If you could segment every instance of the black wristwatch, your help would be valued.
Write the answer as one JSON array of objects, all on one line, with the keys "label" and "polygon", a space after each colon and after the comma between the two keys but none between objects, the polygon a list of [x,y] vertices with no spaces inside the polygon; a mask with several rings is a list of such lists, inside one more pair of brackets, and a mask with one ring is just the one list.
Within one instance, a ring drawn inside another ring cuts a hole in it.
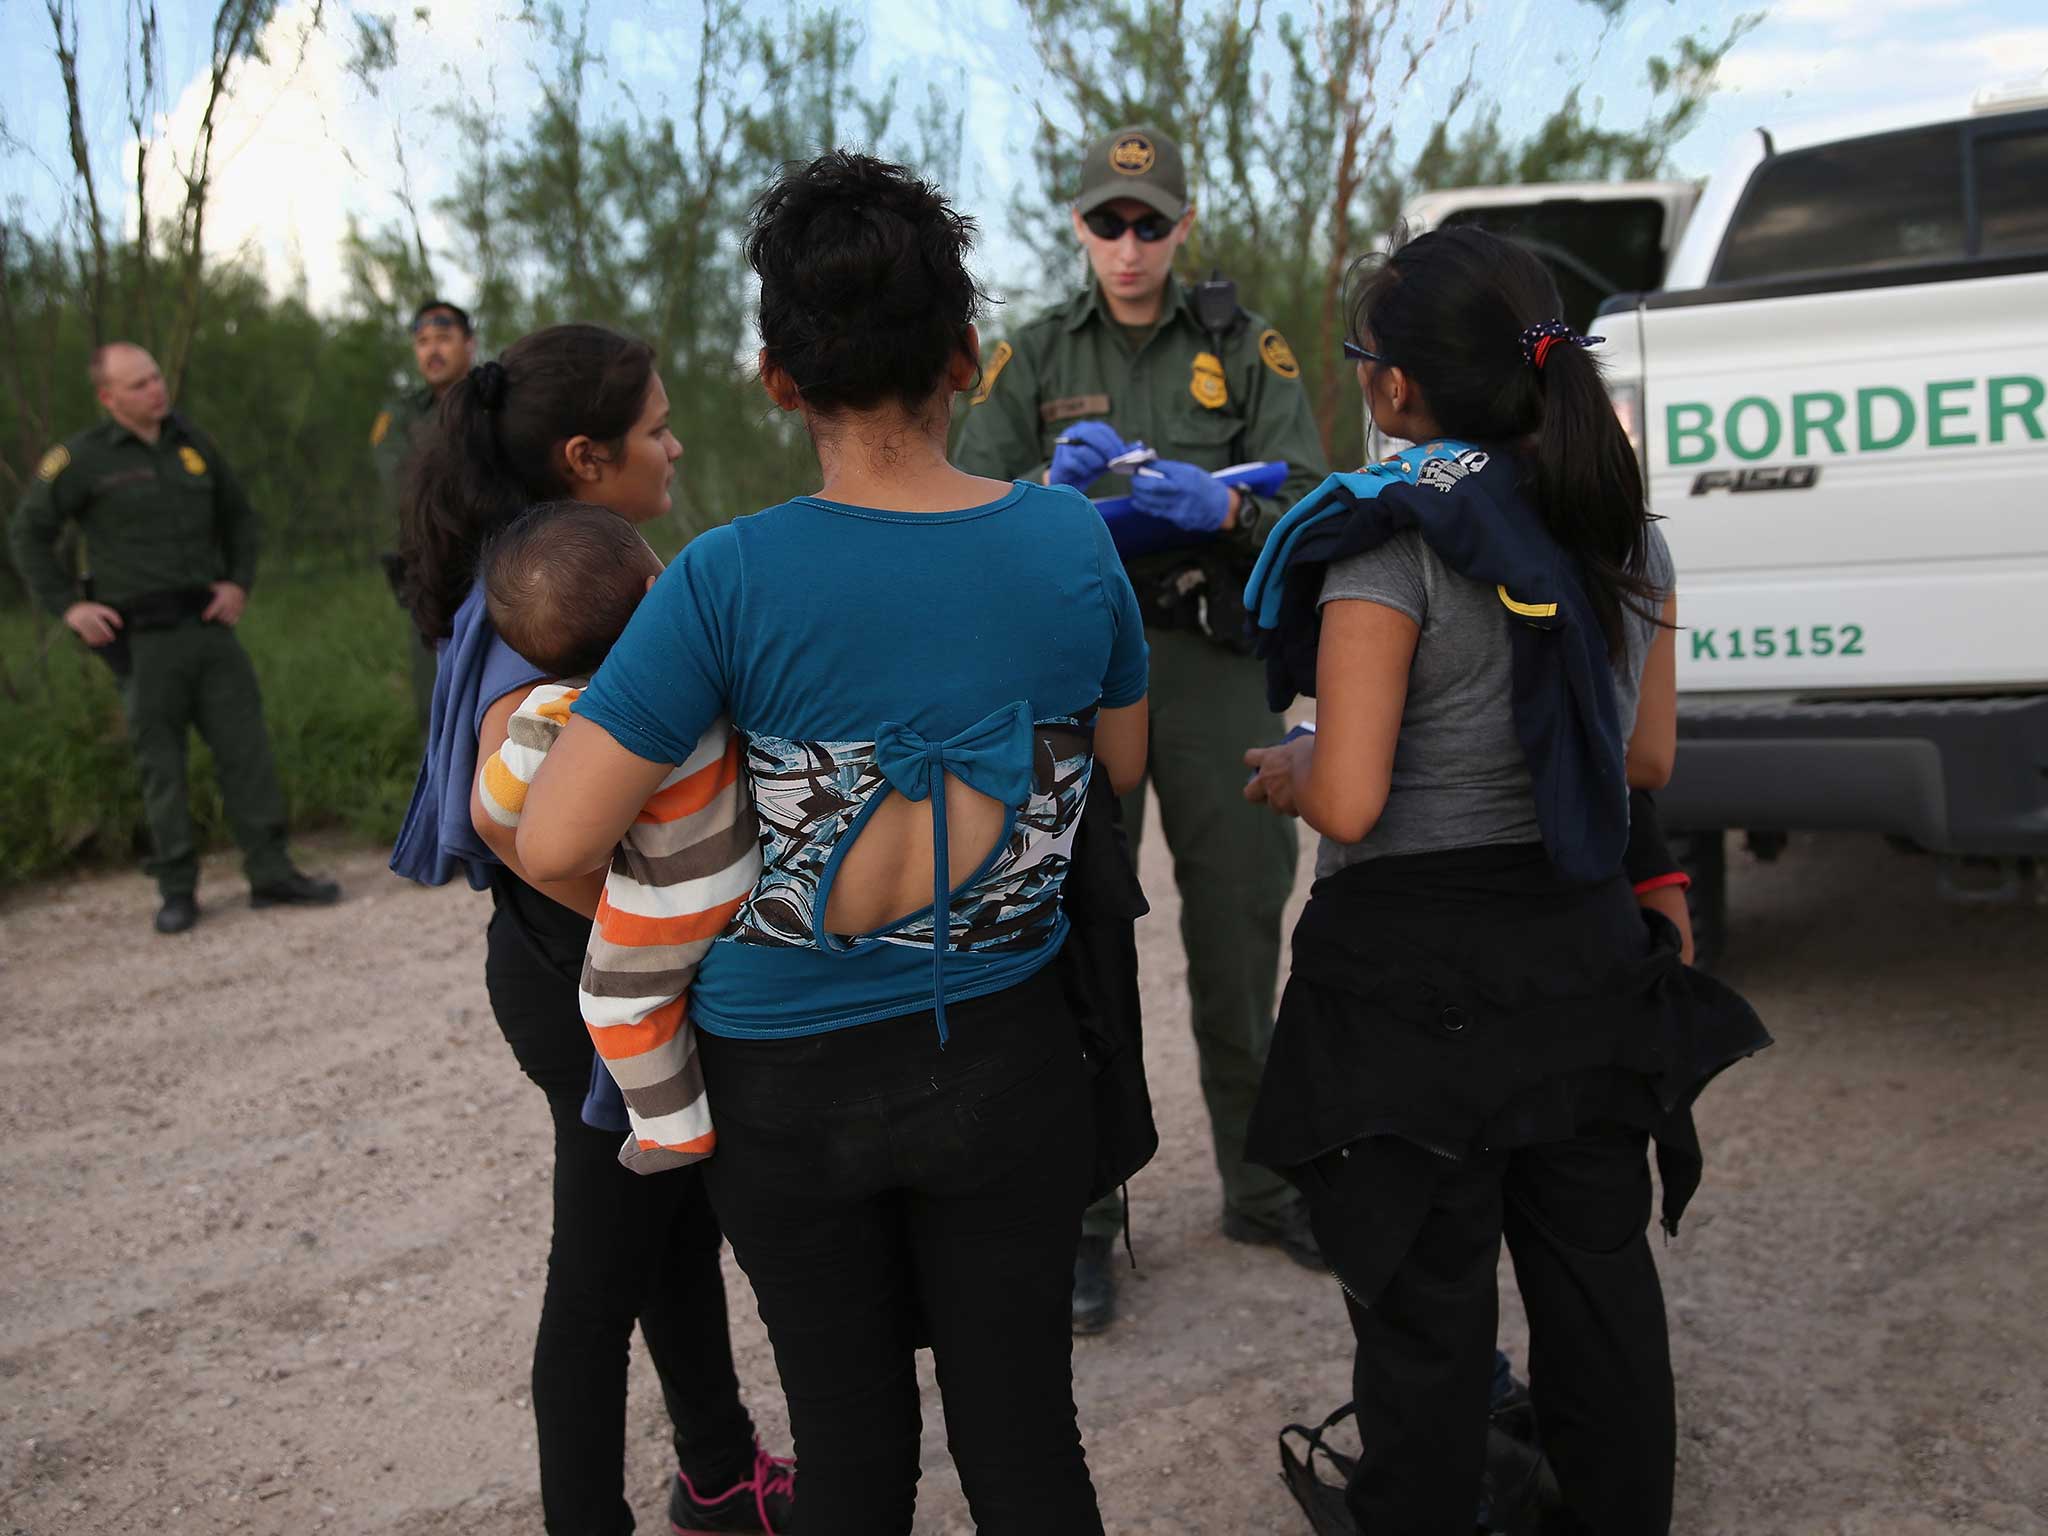
[{"label": "black wristwatch", "polygon": [[1248,492],[1240,490],[1238,507],[1232,532],[1248,535],[1255,533],[1264,513],[1263,505]]}]

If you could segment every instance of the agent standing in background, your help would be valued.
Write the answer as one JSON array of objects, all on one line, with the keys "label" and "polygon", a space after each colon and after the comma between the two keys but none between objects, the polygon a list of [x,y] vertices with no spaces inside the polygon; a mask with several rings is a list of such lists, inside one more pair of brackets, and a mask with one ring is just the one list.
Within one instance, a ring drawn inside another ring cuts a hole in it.
[{"label": "agent standing in background", "polygon": [[[1180,895],[1193,1025],[1224,1198],[1223,1233],[1236,1241],[1277,1245],[1303,1265],[1321,1265],[1299,1200],[1277,1174],[1244,1162],[1244,1134],[1271,1039],[1281,920],[1296,866],[1294,830],[1243,801],[1245,748],[1278,740],[1285,726],[1266,706],[1262,667],[1242,650],[1242,588],[1271,523],[1327,471],[1296,356],[1280,333],[1238,306],[1228,285],[1206,284],[1191,295],[1171,273],[1194,220],[1179,146],[1151,128],[1125,128],[1097,140],[1086,151],[1072,225],[1092,271],[1086,288],[990,350],[958,444],[957,464],[969,473],[1074,486],[1099,497],[1131,493],[1139,510],[1184,532],[1178,547],[1125,558],[1151,645],[1151,742],[1147,776],[1157,796]],[[1115,1316],[1111,1246],[1123,1215],[1114,1196],[1089,1210],[1076,1269],[1072,1326],[1082,1334],[1106,1329]],[[1220,486],[1210,472],[1253,460],[1285,460],[1291,472],[1271,498]],[[1140,440],[1160,457],[1131,482],[1105,474],[1110,460]],[[1143,784],[1124,800],[1125,823],[1135,841],[1143,828]]]},{"label": "agent standing in background", "polygon": [[[154,853],[145,866],[159,884],[158,933],[183,933],[198,921],[198,856],[190,815],[187,773],[188,734],[196,726],[211,750],[231,827],[244,856],[253,906],[333,903],[340,886],[301,874],[288,858],[285,801],[275,772],[255,671],[232,632],[248,600],[258,556],[258,518],[213,440],[172,409],[166,383],[153,357],[139,346],[118,341],[95,350],[89,372],[107,418],[46,453],[9,529],[14,559],[34,597],[107,661],[116,675],[128,730],[138,761]],[[67,522],[80,529],[93,567],[84,589],[56,552]]]},{"label": "agent standing in background", "polygon": [[[472,322],[462,307],[431,297],[418,307],[409,326],[416,366],[422,383],[393,399],[373,421],[369,441],[380,484],[382,504],[391,513],[395,527],[407,468],[418,444],[437,417],[441,399],[456,380],[466,376],[475,361],[476,344]],[[417,721],[423,738],[427,732],[436,666],[433,648],[416,636],[409,636],[409,671]],[[395,594],[402,594],[404,573],[403,560],[394,552],[382,556],[386,573]]]}]

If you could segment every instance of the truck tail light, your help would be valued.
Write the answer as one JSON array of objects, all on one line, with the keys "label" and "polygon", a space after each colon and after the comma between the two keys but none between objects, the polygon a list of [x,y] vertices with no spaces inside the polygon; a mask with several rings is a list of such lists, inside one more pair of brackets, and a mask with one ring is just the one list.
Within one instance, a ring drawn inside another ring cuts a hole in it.
[{"label": "truck tail light", "polygon": [[1640,382],[1620,381],[1609,381],[1607,387],[1616,416],[1637,458],[1639,466],[1646,479],[1648,472],[1645,437],[1643,429],[1642,388]]}]

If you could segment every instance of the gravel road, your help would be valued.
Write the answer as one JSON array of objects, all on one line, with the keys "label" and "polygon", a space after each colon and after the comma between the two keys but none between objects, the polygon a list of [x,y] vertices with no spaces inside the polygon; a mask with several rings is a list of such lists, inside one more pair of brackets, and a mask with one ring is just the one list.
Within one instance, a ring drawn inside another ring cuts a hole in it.
[{"label": "gravel road", "polygon": [[[311,859],[344,878],[349,900],[332,911],[250,913],[228,864],[209,862],[206,921],[183,940],[150,935],[151,892],[139,876],[88,877],[14,893],[0,916],[0,1532],[331,1533],[419,1536],[539,1530],[527,1373],[547,1241],[548,1119],[496,1033],[480,985],[483,897],[401,886],[372,852],[331,848]],[[1931,868],[1866,839],[1801,840],[1771,866],[1733,856],[1730,977],[1760,1009],[1780,1044],[1717,1083],[1700,1109],[1709,1171],[1681,1238],[1661,1250],[1680,1382],[1679,1532],[1756,1536],[2048,1533],[2048,910],[1948,908],[1935,902]],[[1275,1433],[1286,1421],[1318,1419],[1346,1395],[1349,1343],[1335,1286],[1271,1254],[1224,1243],[1187,1028],[1174,906],[1155,827],[1143,871],[1156,908],[1144,932],[1150,1057],[1164,1148],[1134,1190],[1139,1260],[1116,1330],[1074,1351],[1082,1420],[1109,1529],[1121,1534],[1306,1532],[1276,1480]],[[633,1378],[629,1475],[644,1530],[660,1531],[667,1465],[658,1393],[642,1358]],[[727,1263],[742,1381],[771,1444],[788,1444],[769,1353],[743,1277]],[[927,1366],[923,1532],[968,1531]],[[1519,1359],[1523,1324],[1509,1301],[1503,1334]]]}]

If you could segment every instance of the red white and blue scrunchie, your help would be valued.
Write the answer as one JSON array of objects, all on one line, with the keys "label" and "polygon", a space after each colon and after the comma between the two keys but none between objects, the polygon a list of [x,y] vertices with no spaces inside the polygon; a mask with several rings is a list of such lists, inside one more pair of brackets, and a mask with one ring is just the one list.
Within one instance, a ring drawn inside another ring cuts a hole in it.
[{"label": "red white and blue scrunchie", "polygon": [[1581,347],[1587,347],[1605,342],[1606,337],[1578,335],[1562,320],[1552,319],[1524,328],[1519,335],[1519,343],[1526,361],[1540,372],[1552,347],[1560,342]]}]

